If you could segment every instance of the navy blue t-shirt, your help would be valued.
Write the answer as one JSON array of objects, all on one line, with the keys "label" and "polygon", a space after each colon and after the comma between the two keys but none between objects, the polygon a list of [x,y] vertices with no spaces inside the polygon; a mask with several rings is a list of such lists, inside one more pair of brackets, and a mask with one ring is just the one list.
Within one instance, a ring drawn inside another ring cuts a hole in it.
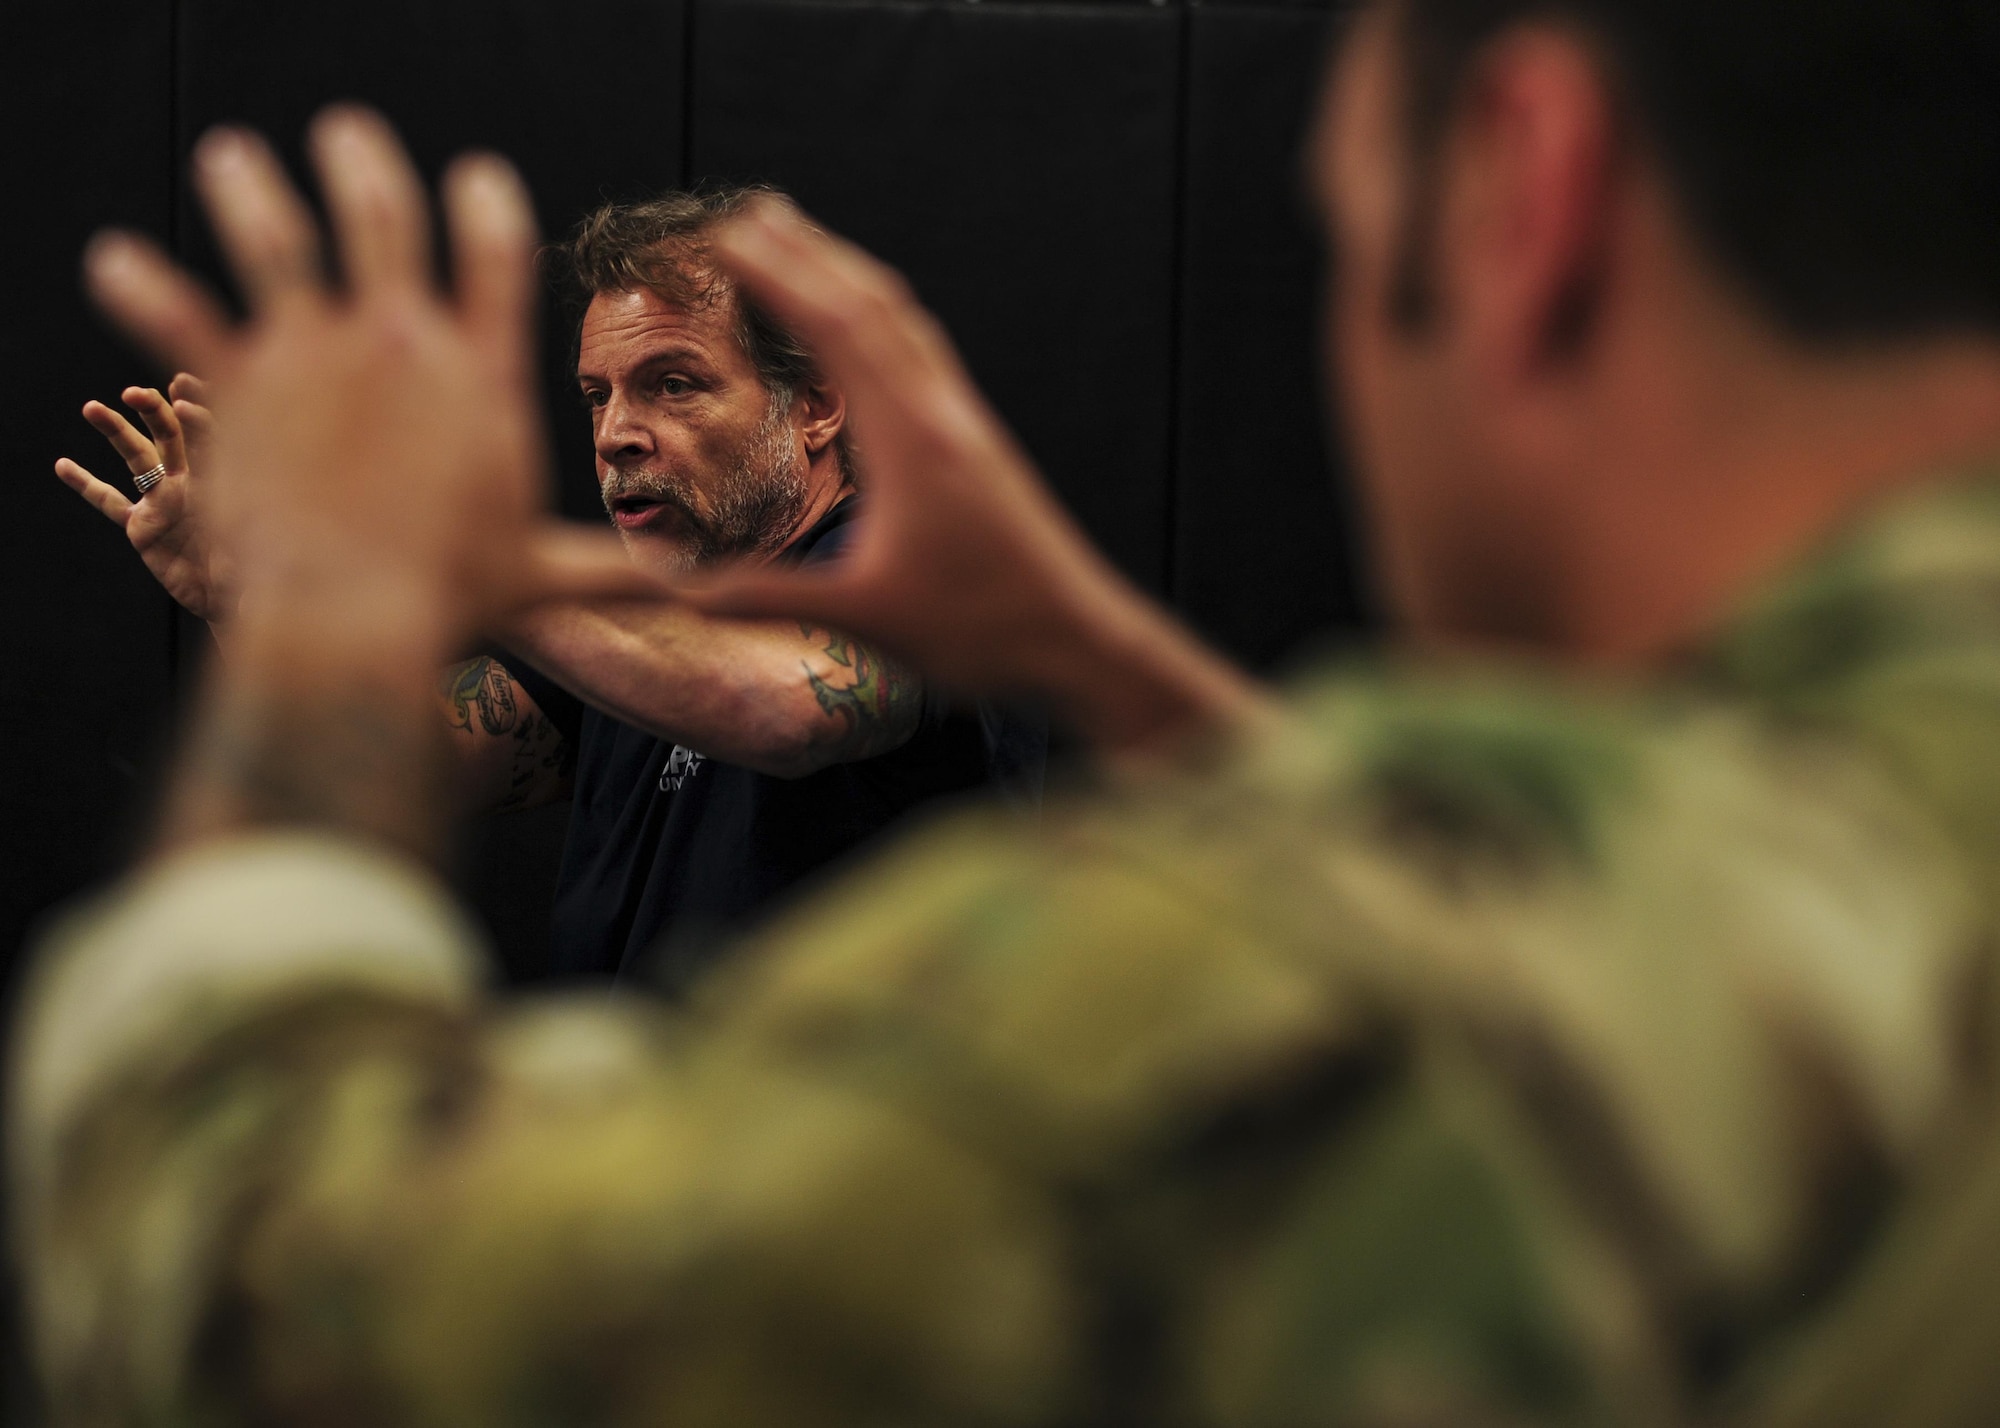
[{"label": "navy blue t-shirt", "polygon": [[[928,692],[918,729],[904,745],[873,759],[833,765],[800,779],[777,778],[706,757],[594,710],[518,659],[505,658],[509,670],[567,739],[576,759],[574,800],[552,919],[552,971],[559,976],[600,974],[641,975],[672,992],[685,988],[732,932],[802,879],[863,843],[927,801],[977,788],[987,776],[989,739],[976,712],[954,710]],[[813,564],[838,554],[860,501],[849,497],[814,525],[780,557]]]}]

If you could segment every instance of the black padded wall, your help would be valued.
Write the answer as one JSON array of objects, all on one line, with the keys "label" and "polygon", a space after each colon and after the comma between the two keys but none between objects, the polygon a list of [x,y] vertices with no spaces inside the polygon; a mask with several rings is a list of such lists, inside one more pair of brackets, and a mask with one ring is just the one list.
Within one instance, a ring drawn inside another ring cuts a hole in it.
[{"label": "black padded wall", "polygon": [[1134,579],[1162,591],[1167,581],[1177,158],[1182,19],[1179,9],[1128,6],[830,3],[826,0],[693,0],[689,175],[767,181],[789,188],[817,218],[899,266],[952,332],[976,377],[1095,538]]},{"label": "black padded wall", "polygon": [[108,479],[125,471],[77,411],[90,396],[110,399],[145,370],[97,320],[80,292],[78,258],[89,233],[113,222],[165,239],[171,226],[171,42],[167,7],[85,0],[58,6],[0,6],[0,193],[7,194],[5,231],[6,310],[0,318],[0,379],[5,393],[0,428],[6,515],[0,522],[0,725],[7,754],[0,761],[0,954],[10,958],[25,926],[109,866],[170,714],[170,605],[130,552],[120,532],[55,480],[54,458],[68,454]]}]

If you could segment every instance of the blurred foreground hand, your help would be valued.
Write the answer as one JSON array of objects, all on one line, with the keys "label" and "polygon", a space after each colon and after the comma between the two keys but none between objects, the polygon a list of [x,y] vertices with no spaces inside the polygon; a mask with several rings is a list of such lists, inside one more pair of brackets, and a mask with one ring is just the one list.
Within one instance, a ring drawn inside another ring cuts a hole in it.
[{"label": "blurred foreground hand", "polygon": [[158,251],[135,237],[108,234],[91,245],[86,270],[95,298],[138,341],[172,366],[203,372],[218,417],[205,511],[222,546],[237,554],[236,580],[247,601],[316,594],[348,600],[420,598],[407,614],[432,613],[456,636],[543,597],[656,590],[628,564],[614,538],[573,530],[545,517],[546,461],[531,363],[533,216],[513,170],[496,156],[466,157],[453,166],[441,188],[457,278],[455,292],[441,292],[434,280],[425,197],[419,179],[381,118],[355,109],[330,111],[314,126],[312,146],[338,245],[344,290],[329,286],[317,227],[266,144],[248,132],[218,129],[203,139],[194,156],[198,186],[250,312],[247,323],[232,326],[211,298]]},{"label": "blurred foreground hand", "polygon": [[230,552],[231,661],[212,681],[186,746],[160,838],[167,847],[268,823],[327,826],[432,853],[450,819],[432,688],[436,668],[469,638],[527,604],[567,596],[661,593],[608,532],[580,531],[543,515],[547,478],[539,409],[530,380],[533,226],[528,199],[512,169],[493,156],[459,160],[442,185],[457,286],[447,294],[435,282],[424,188],[386,123],[368,111],[335,108],[315,122],[311,140],[345,282],[331,286],[316,225],[266,144],[246,131],[212,130],[195,150],[197,185],[250,312],[245,324],[232,325],[209,295],[148,243],[115,233],[94,241],[85,262],[94,296],[126,330],[171,366],[201,371],[216,418],[201,487],[202,546]]}]

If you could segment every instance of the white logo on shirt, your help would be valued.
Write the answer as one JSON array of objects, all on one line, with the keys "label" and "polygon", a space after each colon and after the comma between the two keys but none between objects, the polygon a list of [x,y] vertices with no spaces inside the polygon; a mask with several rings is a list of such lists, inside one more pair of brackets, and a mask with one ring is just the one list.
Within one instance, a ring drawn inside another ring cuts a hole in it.
[{"label": "white logo on shirt", "polygon": [[673,748],[662,770],[658,788],[663,792],[676,792],[695,776],[706,759],[705,755],[677,744]]}]

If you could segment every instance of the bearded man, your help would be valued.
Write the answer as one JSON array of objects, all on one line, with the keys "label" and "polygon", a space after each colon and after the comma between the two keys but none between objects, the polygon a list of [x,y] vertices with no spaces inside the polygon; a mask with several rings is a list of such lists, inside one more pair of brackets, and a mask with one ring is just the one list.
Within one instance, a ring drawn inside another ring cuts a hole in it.
[{"label": "bearded man", "polygon": [[[476,808],[522,809],[569,797],[574,803],[552,919],[551,969],[559,976],[643,972],[668,990],[684,989],[722,939],[795,884],[931,800],[979,787],[988,773],[988,732],[1032,764],[1039,752],[1021,729],[952,708],[910,670],[842,632],[796,621],[726,622],[660,602],[561,601],[527,612],[507,632],[508,655],[476,657],[445,672],[444,711]],[[749,304],[706,258],[707,234],[767,189],[737,187],[599,208],[552,254],[581,312],[576,377],[591,416],[601,497],[635,564],[668,573],[729,561],[813,565],[837,556],[860,501],[840,390],[822,379],[802,345]],[[119,524],[169,592],[228,639],[229,583],[197,520],[200,445],[211,424],[200,382],[183,374],[162,394],[131,388],[123,396],[151,430],[151,440],[99,402],[84,413],[121,453],[146,488],[136,504],[68,460],[57,474]]]}]

